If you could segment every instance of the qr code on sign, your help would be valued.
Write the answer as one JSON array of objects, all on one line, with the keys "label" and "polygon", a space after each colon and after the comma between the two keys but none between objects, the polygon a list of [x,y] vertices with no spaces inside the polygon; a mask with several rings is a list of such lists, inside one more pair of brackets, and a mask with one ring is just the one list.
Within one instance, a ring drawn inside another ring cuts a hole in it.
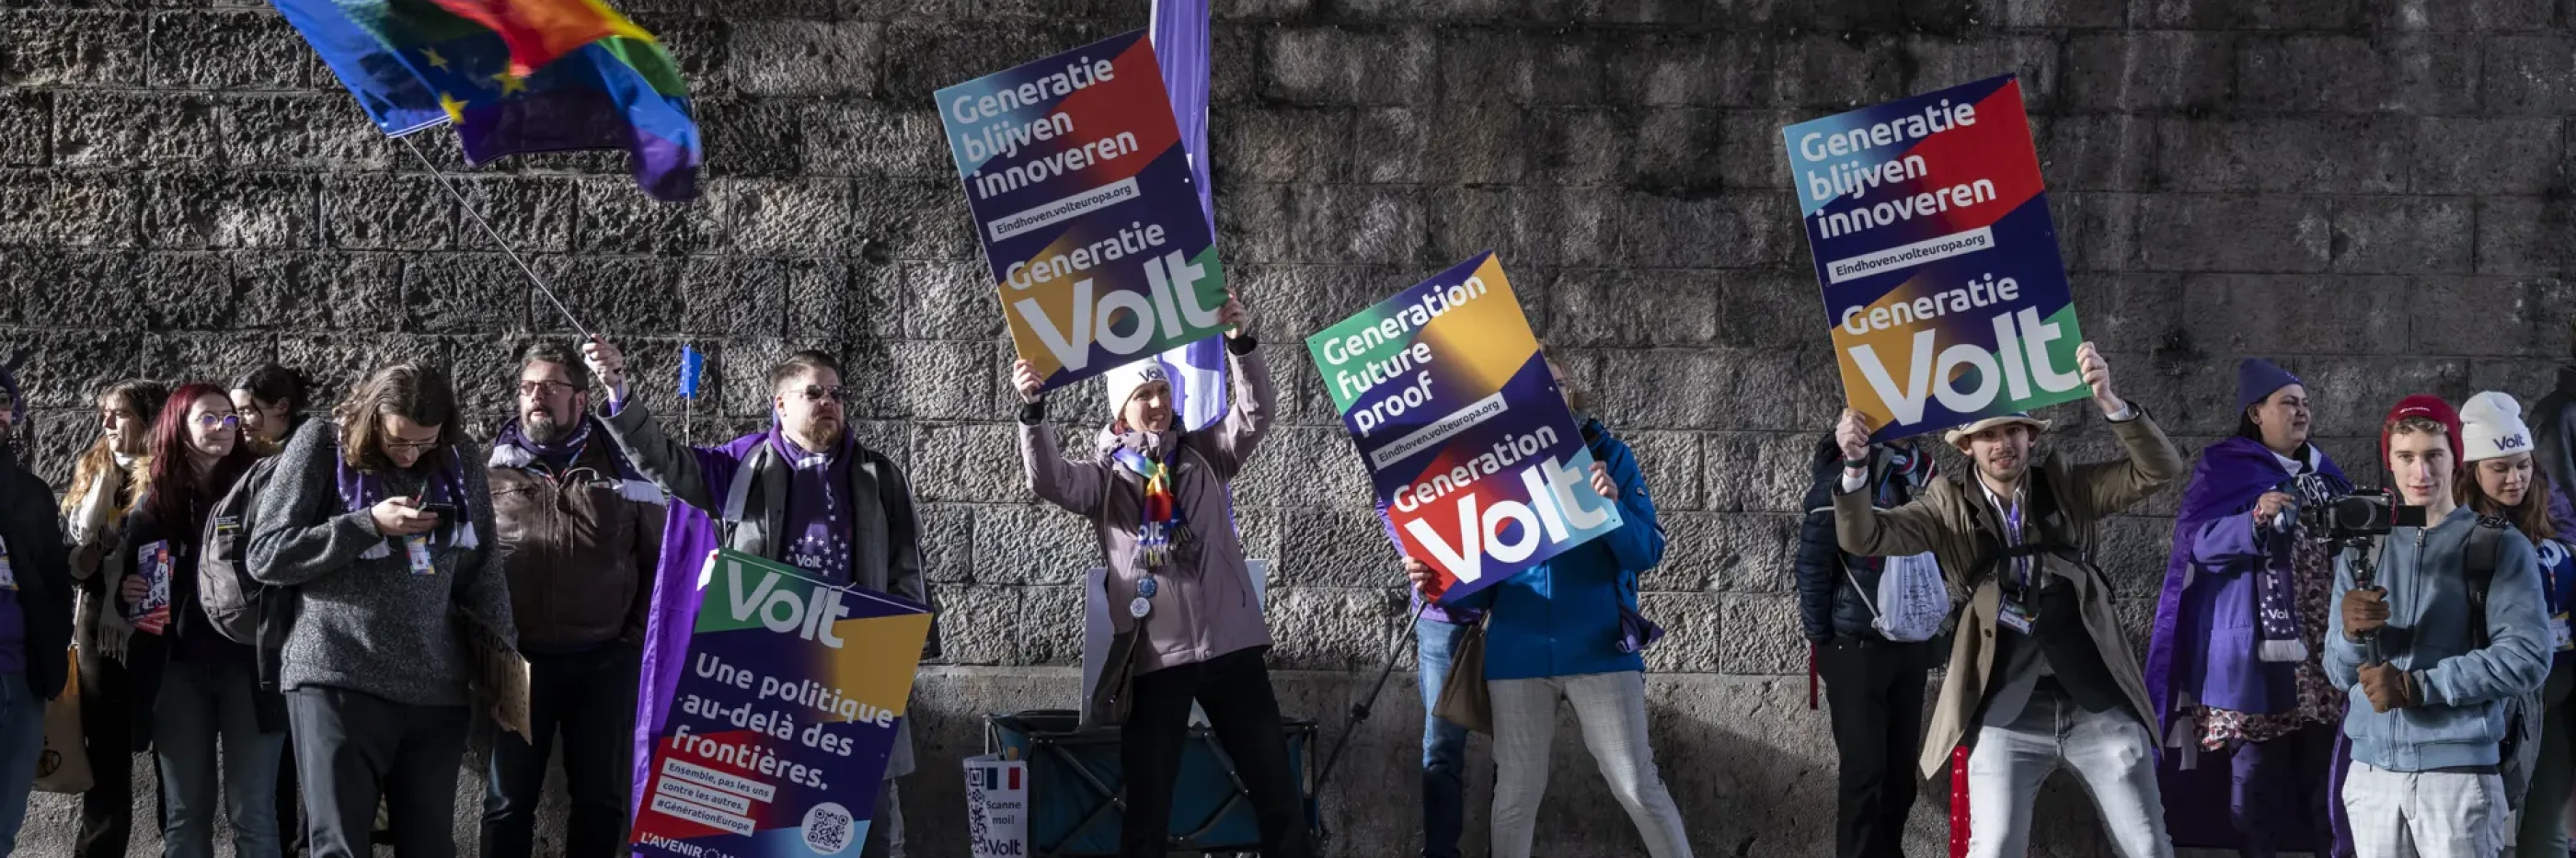
[{"label": "qr code on sign", "polygon": [[836,855],[849,848],[853,839],[853,817],[847,809],[837,803],[825,802],[810,808],[803,821],[802,833],[807,847],[817,855]]}]

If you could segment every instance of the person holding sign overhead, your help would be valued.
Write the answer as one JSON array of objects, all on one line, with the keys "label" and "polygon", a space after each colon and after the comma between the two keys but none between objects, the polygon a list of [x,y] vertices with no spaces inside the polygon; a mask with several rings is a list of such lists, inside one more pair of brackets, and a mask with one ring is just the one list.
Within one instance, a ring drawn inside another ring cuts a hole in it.
[{"label": "person holding sign overhead", "polygon": [[[698,606],[697,583],[713,549],[726,548],[796,567],[829,584],[855,586],[930,606],[920,547],[920,524],[908,478],[891,458],[862,444],[848,431],[847,394],[838,362],[823,351],[798,351],[772,367],[767,377],[773,426],[717,447],[692,447],[670,439],[629,388],[625,356],[614,345],[596,338],[583,346],[584,364],[610,394],[599,424],[639,473],[671,497],[653,590],[642,673],[634,790],[643,795],[653,757],[651,743],[668,718]],[[907,718],[898,724],[859,858],[899,858],[905,853],[905,829],[895,779],[913,772],[915,761]],[[924,645],[924,655],[937,654],[936,627]]]},{"label": "person holding sign overhead", "polygon": [[[1495,858],[1526,858],[1531,854],[1538,809],[1544,796],[1559,700],[1573,706],[1587,747],[1654,858],[1687,858],[1692,854],[1679,811],[1657,770],[1648,737],[1642,648],[1651,641],[1630,635],[1637,608],[1637,575],[1660,564],[1666,542],[1634,452],[1588,413],[1588,397],[1563,368],[1551,359],[1547,365],[1594,456],[1587,474],[1590,491],[1619,505],[1621,524],[1603,537],[1586,542],[1445,606],[1485,610],[1484,677],[1491,699],[1497,781],[1491,817],[1491,849]],[[1443,593],[1442,577],[1424,561],[1407,556],[1402,562],[1413,585],[1431,599]]]},{"label": "person holding sign overhead", "polygon": [[1921,760],[1922,775],[1935,777],[1963,743],[1973,746],[1964,763],[1970,826],[1967,854],[1976,858],[2019,858],[2026,853],[2032,826],[2032,804],[2050,772],[2066,766],[2086,782],[2114,848],[2122,858],[2171,858],[2155,771],[2157,728],[2138,662],[2130,653],[2112,601],[2110,582],[2094,563],[2102,520],[2158,492],[2184,474],[2183,458],[2157,425],[2113,390],[2108,362],[2088,342],[2077,349],[2077,365],[2093,399],[2128,452],[2126,459],[2078,465],[2034,459],[2034,443],[2049,424],[2021,413],[1989,417],[1948,432],[1945,439],[1973,460],[1975,477],[1938,479],[1920,498],[1894,509],[1874,509],[1867,487],[1871,429],[1856,412],[1845,411],[1836,434],[1847,466],[1833,500],[1837,538],[1844,551],[1873,557],[1933,552],[1955,595],[1967,598]]},{"label": "person holding sign overhead", "polygon": [[1244,552],[1231,518],[1231,487],[1272,422],[1277,393],[1241,306],[1230,293],[1221,308],[1233,387],[1230,412],[1217,424],[1193,433],[1175,427],[1171,382],[1154,359],[1121,366],[1105,375],[1111,417],[1086,455],[1065,456],[1045,419],[1045,376],[1026,358],[1014,364],[1014,385],[1025,403],[1018,420],[1027,485],[1040,499],[1092,521],[1109,571],[1104,586],[1114,627],[1131,660],[1109,665],[1094,706],[1097,720],[1119,724],[1126,799],[1119,837],[1122,858],[1159,858],[1166,854],[1172,801],[1193,701],[1201,706],[1251,796],[1265,857],[1306,858],[1316,855],[1264,657],[1272,642],[1252,592]]}]

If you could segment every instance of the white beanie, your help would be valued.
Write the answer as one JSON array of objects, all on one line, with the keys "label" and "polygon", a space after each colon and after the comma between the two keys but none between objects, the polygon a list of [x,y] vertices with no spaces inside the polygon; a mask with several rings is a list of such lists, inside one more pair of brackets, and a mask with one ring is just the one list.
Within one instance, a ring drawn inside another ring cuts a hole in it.
[{"label": "white beanie", "polygon": [[2508,394],[2488,390],[2470,398],[2460,410],[2462,425],[2464,461],[2472,462],[2534,451],[2532,434],[2522,419],[2520,405]]},{"label": "white beanie", "polygon": [[1159,381],[1168,383],[1169,379],[1158,357],[1150,357],[1111,370],[1102,376],[1106,385],[1107,401],[1113,425],[1123,414],[1124,407],[1140,388],[1151,382]]}]

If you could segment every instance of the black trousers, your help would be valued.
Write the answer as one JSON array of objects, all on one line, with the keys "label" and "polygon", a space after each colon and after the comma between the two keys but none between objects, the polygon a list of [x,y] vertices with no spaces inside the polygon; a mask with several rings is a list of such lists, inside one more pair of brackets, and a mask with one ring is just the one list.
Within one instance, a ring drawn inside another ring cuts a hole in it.
[{"label": "black trousers", "polygon": [[1225,654],[1209,661],[1158,670],[1135,677],[1130,718],[1121,730],[1121,756],[1126,800],[1121,835],[1121,858],[1162,858],[1166,855],[1173,795],[1189,726],[1191,703],[1197,701],[1246,788],[1260,828],[1263,858],[1313,858],[1316,854],[1307,822],[1301,789],[1290,763],[1281,715],[1263,659],[1266,646]]},{"label": "black trousers", "polygon": [[532,852],[535,819],[549,759],[556,742],[561,741],[570,807],[562,851],[564,858],[612,858],[626,851],[624,837],[631,777],[630,760],[640,653],[625,644],[612,642],[587,651],[568,654],[530,653],[530,713],[533,743],[505,730],[494,731],[481,832],[482,858],[527,858]]},{"label": "black trousers", "polygon": [[1835,855],[1839,858],[1902,858],[1905,823],[1917,797],[1919,782],[1915,769],[1922,741],[1926,672],[1936,653],[1933,643],[1856,643],[1839,639],[1819,651],[1818,670],[1824,680],[1839,764]]},{"label": "black trousers", "polygon": [[[78,656],[80,719],[94,786],[82,794],[80,822],[73,852],[74,858],[122,858],[127,855],[132,832],[134,795],[133,756],[146,748],[138,741],[131,673],[125,663],[96,654],[91,647],[82,647]],[[150,644],[145,633],[135,632],[130,646]],[[153,783],[159,783],[157,755]],[[156,813],[153,822],[157,829],[163,816]]]},{"label": "black trousers", "polygon": [[456,852],[452,829],[457,777],[470,722],[469,706],[410,706],[363,693],[331,688],[305,687],[285,694],[293,745],[304,788],[308,848],[313,858],[366,858],[373,854],[370,838],[380,797],[389,812],[396,853],[401,858],[453,858]]}]

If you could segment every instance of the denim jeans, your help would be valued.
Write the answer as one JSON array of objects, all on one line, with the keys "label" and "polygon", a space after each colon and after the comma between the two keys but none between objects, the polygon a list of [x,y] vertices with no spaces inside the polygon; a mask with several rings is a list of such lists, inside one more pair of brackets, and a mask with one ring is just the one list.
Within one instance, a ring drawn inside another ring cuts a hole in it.
[{"label": "denim jeans", "polygon": [[1416,619],[1418,673],[1425,713],[1422,743],[1422,792],[1423,858],[1459,858],[1458,844],[1463,828],[1464,772],[1468,730],[1429,714],[1435,709],[1452,662],[1453,653],[1470,626],[1425,618]]},{"label": "denim jeans", "polygon": [[39,757],[43,749],[45,702],[34,695],[23,672],[0,673],[0,856],[12,853],[25,816]]},{"label": "denim jeans", "polygon": [[200,664],[173,660],[166,663],[154,706],[154,746],[160,764],[164,810],[164,858],[212,858],[219,738],[222,747],[220,780],[225,809],[233,834],[235,854],[243,858],[278,858],[282,851],[277,828],[275,782],[287,733],[261,731],[253,699],[257,685],[252,664]]},{"label": "denim jeans", "polygon": [[2065,693],[2046,683],[2034,690],[2016,719],[2009,726],[1979,726],[1968,762],[1970,835],[1967,853],[1971,858],[2022,858],[2027,852],[2033,821],[2033,803],[2049,775],[2062,765],[2075,774],[2096,803],[2107,838],[2120,858],[2170,858],[2174,855],[2164,818],[2151,738],[2145,726],[2123,708],[2093,713],[2075,704]]}]

